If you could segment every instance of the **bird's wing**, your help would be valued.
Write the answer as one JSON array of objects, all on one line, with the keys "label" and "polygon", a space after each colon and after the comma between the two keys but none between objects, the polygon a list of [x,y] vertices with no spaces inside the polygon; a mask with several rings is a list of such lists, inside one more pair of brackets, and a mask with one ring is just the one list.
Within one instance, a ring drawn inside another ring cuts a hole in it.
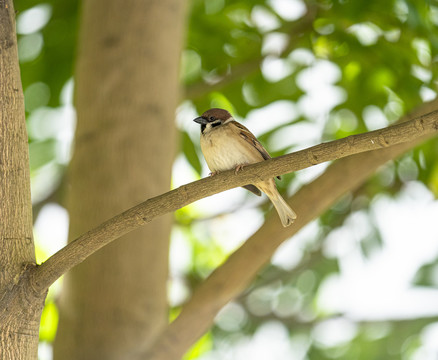
[{"label": "bird's wing", "polygon": [[239,131],[239,135],[252,146],[257,149],[262,156],[264,160],[267,160],[271,158],[269,154],[266,150],[257,139],[246,127],[239,123],[234,121],[233,125],[237,127]]},{"label": "bird's wing", "polygon": [[[238,128],[241,138],[248,142],[251,146],[258,150],[258,151],[262,156],[264,160],[272,159],[271,158],[271,157],[267,151],[257,139],[246,127],[239,123],[235,121],[233,121],[233,125],[234,125]],[[278,179],[281,179],[281,176],[277,176]]]},{"label": "bird's wing", "polygon": [[246,185],[242,187],[250,191],[256,195],[259,196],[261,196],[261,191],[254,185],[250,185],[252,184],[248,185]]}]

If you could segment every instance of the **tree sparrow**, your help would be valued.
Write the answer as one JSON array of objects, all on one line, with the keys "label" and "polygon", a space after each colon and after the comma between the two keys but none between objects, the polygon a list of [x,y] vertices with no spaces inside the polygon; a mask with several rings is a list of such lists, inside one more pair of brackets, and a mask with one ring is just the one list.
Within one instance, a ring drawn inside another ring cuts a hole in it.
[{"label": "tree sparrow", "polygon": [[[271,157],[254,135],[245,127],[236,121],[228,111],[216,107],[205,112],[199,117],[193,120],[201,125],[201,138],[200,142],[202,151],[212,176],[222,171],[229,170],[234,168],[236,173],[246,165],[270,159]],[[284,227],[289,226],[296,218],[296,214],[288,205],[278,192],[273,178],[268,180],[249,185],[243,187],[259,196],[260,196],[262,191],[267,195],[278,212],[281,222]]]}]

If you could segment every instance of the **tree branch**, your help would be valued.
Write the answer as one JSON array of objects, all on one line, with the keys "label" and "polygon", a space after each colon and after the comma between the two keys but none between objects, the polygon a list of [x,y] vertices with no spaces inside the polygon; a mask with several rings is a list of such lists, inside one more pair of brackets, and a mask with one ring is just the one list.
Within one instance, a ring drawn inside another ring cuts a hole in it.
[{"label": "tree branch", "polygon": [[[300,189],[288,202],[292,204],[298,215],[298,219],[292,226],[285,228],[280,227],[275,215],[268,218],[260,229],[237,250],[197,288],[190,299],[184,306],[178,318],[167,327],[144,358],[159,360],[165,360],[178,359],[211,326],[218,311],[228,302],[240,294],[248,285],[255,275],[270,259],[275,251],[282,242],[296,234],[305,225],[325,211],[343,195],[357,188],[380,166],[432,136],[433,132],[423,137],[418,137],[412,141],[389,147],[348,157],[336,162],[329,166],[322,176]],[[426,112],[436,108],[437,101],[422,105],[417,113]],[[437,110],[424,116],[401,124],[416,123],[422,118],[436,118]],[[403,120],[410,117],[406,116]]]},{"label": "tree branch", "polygon": [[[233,171],[224,172],[214,177],[206,178],[188,184],[148,200],[108,220],[97,227],[85,233],[56,253],[39,266],[31,270],[31,279],[33,288],[37,291],[43,292],[62,275],[101,248],[114,240],[131,231],[150,222],[157,217],[176,210],[198,200],[229,189],[264,180],[290,172],[299,170],[328,161],[339,159],[347,156],[371,150],[380,149],[406,142],[436,133],[438,129],[438,110],[412,120],[383,129],[356,135],[314,146],[310,148],[248,166],[236,176]],[[276,221],[271,231],[278,232],[281,228]],[[304,220],[298,209],[298,225]],[[294,229],[300,226],[295,224],[290,228]],[[317,207],[317,200],[312,206]]]}]

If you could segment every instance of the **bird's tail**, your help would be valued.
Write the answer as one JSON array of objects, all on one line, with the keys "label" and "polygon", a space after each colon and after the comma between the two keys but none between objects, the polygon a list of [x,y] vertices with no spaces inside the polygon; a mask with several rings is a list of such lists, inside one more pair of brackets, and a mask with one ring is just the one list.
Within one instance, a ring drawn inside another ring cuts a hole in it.
[{"label": "bird's tail", "polygon": [[269,194],[267,194],[277,211],[283,226],[286,227],[292,224],[297,217],[296,213],[294,212],[278,192],[279,191],[275,191],[275,193]]}]

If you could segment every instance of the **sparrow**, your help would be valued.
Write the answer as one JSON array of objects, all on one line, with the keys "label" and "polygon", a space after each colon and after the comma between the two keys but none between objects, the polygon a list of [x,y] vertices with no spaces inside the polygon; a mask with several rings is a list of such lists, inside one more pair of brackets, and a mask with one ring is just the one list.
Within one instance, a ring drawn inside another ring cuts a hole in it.
[{"label": "sparrow", "polygon": [[[236,174],[246,165],[270,159],[270,155],[253,134],[244,126],[236,121],[229,112],[223,109],[216,108],[212,108],[193,120],[195,122],[201,125],[201,136],[200,141],[201,149],[208,166],[211,171],[210,175],[213,176],[219,172],[234,169]],[[263,191],[272,202],[277,211],[280,218],[281,222],[284,227],[291,225],[296,218],[296,214],[289,206],[281,196],[278,191],[273,177],[271,179],[253,184],[245,185],[244,188],[260,196]]]}]

